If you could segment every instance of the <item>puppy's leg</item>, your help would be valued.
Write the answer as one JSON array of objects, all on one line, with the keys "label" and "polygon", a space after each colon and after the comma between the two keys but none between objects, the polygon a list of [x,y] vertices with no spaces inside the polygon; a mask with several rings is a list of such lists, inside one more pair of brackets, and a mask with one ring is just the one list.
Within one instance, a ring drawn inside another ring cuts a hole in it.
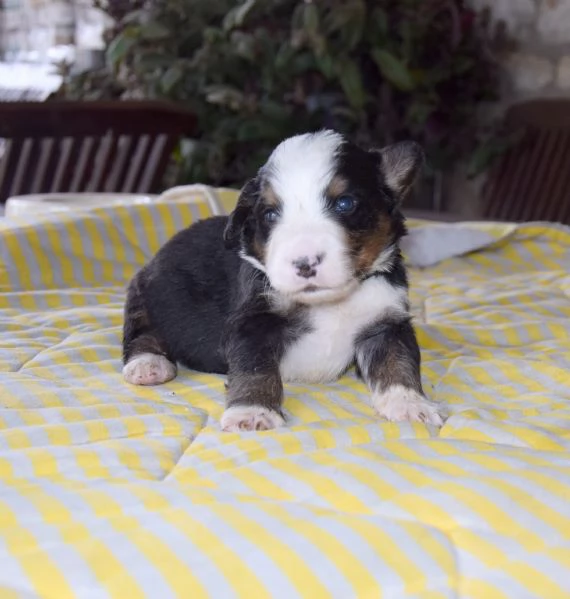
[{"label": "puppy's leg", "polygon": [[150,324],[147,310],[144,304],[143,296],[138,274],[130,284],[128,289],[125,309],[123,335],[123,375],[126,381],[135,385],[155,385],[167,382],[175,377],[177,372],[176,366],[167,356],[167,350],[157,333]]},{"label": "puppy's leg", "polygon": [[233,324],[229,333],[226,345],[226,355],[229,366],[226,409],[221,419],[221,426],[224,431],[259,430],[268,430],[282,426],[286,422],[282,413],[283,389],[279,368],[279,363],[283,347],[283,319],[275,314],[265,313],[239,317]]},{"label": "puppy's leg", "polygon": [[419,421],[438,426],[443,424],[444,419],[441,407],[426,398],[422,389],[420,373],[420,353],[415,334],[409,316],[396,314],[385,319],[363,332],[356,341],[356,362],[362,377],[372,391],[372,404],[379,415],[391,421]]}]

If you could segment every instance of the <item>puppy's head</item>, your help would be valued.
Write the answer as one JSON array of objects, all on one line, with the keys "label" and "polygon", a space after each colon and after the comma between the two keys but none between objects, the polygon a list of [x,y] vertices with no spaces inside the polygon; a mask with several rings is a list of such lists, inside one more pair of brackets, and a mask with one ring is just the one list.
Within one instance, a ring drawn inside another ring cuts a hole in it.
[{"label": "puppy's head", "polygon": [[390,269],[398,239],[406,232],[399,204],[413,182],[424,157],[418,144],[410,142],[400,143],[378,150],[366,151],[347,141],[339,134],[329,130],[316,133],[299,135],[283,141],[273,152],[256,177],[245,185],[225,231],[225,240],[227,248],[239,248],[241,256],[266,274],[273,289],[297,302],[309,304],[342,300],[370,273]]}]

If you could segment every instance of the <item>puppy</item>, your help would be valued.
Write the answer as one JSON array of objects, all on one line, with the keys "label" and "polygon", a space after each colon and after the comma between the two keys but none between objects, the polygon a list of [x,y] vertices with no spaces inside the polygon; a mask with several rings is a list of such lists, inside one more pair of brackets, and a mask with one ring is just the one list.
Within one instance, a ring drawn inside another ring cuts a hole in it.
[{"label": "puppy", "polygon": [[283,425],[283,381],[317,383],[335,380],[353,365],[370,390],[372,405],[380,416],[392,421],[412,420],[440,426],[443,422],[440,408],[425,398],[420,377],[420,354],[409,312],[406,274],[398,244],[406,230],[399,206],[423,161],[422,151],[415,143],[399,143],[374,152],[361,149],[333,131],[294,136],[280,143],[255,178],[246,184],[230,217],[215,217],[199,222],[175,235],[131,281],[126,302],[123,345],[124,377],[130,383],[140,385],[162,384],[176,376],[178,363],[203,372],[227,374],[227,406],[220,422],[224,431],[265,430]]}]

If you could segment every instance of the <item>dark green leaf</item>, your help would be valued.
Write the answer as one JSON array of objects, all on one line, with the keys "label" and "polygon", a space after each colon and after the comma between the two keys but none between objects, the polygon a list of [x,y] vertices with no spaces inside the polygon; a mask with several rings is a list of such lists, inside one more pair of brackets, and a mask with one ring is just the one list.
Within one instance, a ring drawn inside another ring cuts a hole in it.
[{"label": "dark green leaf", "polygon": [[409,107],[407,113],[407,117],[411,123],[422,126],[433,112],[435,107],[430,103],[417,99],[412,102]]},{"label": "dark green leaf", "polygon": [[471,57],[467,57],[461,56],[454,62],[453,69],[454,73],[458,74],[462,74],[476,66],[476,61]]},{"label": "dark green leaf", "polygon": [[351,50],[355,48],[361,40],[363,31],[363,21],[358,22],[356,21],[351,21],[344,30],[343,35],[347,49]]},{"label": "dark green leaf", "polygon": [[206,95],[206,99],[209,103],[219,105],[226,106],[233,110],[237,110],[244,104],[244,96],[242,92],[232,86],[224,85],[212,85],[205,88]]},{"label": "dark green leaf", "polygon": [[291,28],[292,32],[303,28],[304,18],[304,4],[302,3],[296,6],[293,12],[291,19]]},{"label": "dark green leaf", "polygon": [[319,34],[312,35],[311,44],[315,54],[315,56],[317,59],[325,53],[327,49],[327,45],[326,38]]},{"label": "dark green leaf", "polygon": [[335,72],[335,64],[333,59],[330,55],[326,54],[322,54],[316,58],[318,67],[322,74],[328,79],[332,78]]},{"label": "dark green leaf", "polygon": [[127,55],[136,42],[129,34],[129,30],[125,30],[114,38],[107,49],[106,56],[109,63],[113,66],[115,66],[121,62]]},{"label": "dark green leaf", "polygon": [[272,139],[279,138],[280,134],[280,131],[276,123],[263,119],[254,120],[250,119],[241,123],[237,129],[235,134],[238,141],[245,141],[265,139]]},{"label": "dark green leaf", "polygon": [[282,45],[279,50],[276,56],[273,64],[275,69],[280,72],[288,66],[294,56],[295,52],[289,45]]},{"label": "dark green leaf", "polygon": [[485,144],[478,147],[473,153],[469,161],[467,170],[469,177],[474,177],[485,170],[485,169],[492,161],[495,156],[495,152],[493,148],[487,144]]},{"label": "dark green leaf", "polygon": [[349,50],[355,48],[362,38],[366,17],[366,7],[362,0],[347,0],[342,5],[333,7],[328,13],[324,22],[325,30],[330,34],[339,33],[343,45]]},{"label": "dark green leaf", "polygon": [[275,102],[267,100],[260,104],[260,112],[267,118],[271,120],[278,121],[282,121],[290,117],[290,110],[287,105],[281,102]]},{"label": "dark green leaf", "polygon": [[225,33],[221,32],[218,28],[212,27],[206,27],[203,31],[203,38],[205,42],[209,44],[213,44],[217,42],[221,42],[225,37]]},{"label": "dark green leaf", "polygon": [[413,36],[411,28],[411,23],[405,20],[400,23],[399,31],[401,38],[401,42],[400,53],[405,61],[409,61],[412,59],[413,51]]},{"label": "dark green leaf", "polygon": [[235,54],[249,61],[255,60],[254,38],[250,35],[239,31],[234,31],[231,36],[231,41]]},{"label": "dark green leaf", "polygon": [[399,89],[403,91],[411,91],[414,87],[414,82],[410,72],[403,62],[392,54],[383,49],[375,48],[371,51],[372,57],[376,63],[382,74],[387,80]]},{"label": "dark green leaf", "polygon": [[139,26],[139,34],[142,39],[149,40],[159,40],[167,38],[170,34],[169,28],[162,24],[158,22],[154,21],[149,22]]},{"label": "dark green leaf", "polygon": [[161,86],[163,91],[168,94],[171,92],[175,85],[179,83],[183,76],[183,72],[182,68],[178,65],[175,64],[168,68],[161,78]]},{"label": "dark green leaf", "polygon": [[143,20],[146,15],[146,11],[142,10],[143,9],[139,9],[130,12],[125,15],[122,19],[121,23],[125,25],[132,24],[138,24],[142,20]]},{"label": "dark green leaf", "polygon": [[318,29],[319,25],[319,15],[317,7],[315,3],[309,3],[304,5],[303,18],[303,27],[307,33],[312,34],[316,33]]},{"label": "dark green leaf", "polygon": [[355,62],[349,59],[345,59],[337,63],[337,72],[343,90],[351,106],[357,110],[361,110],[365,102],[365,95],[360,70]]},{"label": "dark green leaf", "polygon": [[223,22],[223,28],[227,31],[232,29],[241,27],[243,24],[248,14],[258,1],[256,0],[245,0],[245,2],[230,10],[226,15]]},{"label": "dark green leaf", "polygon": [[359,0],[353,0],[350,5],[350,17],[347,21],[346,26],[342,31],[343,36],[348,49],[351,50],[355,48],[361,40],[363,33],[366,17],[366,6]]},{"label": "dark green leaf", "polygon": [[389,25],[388,16],[385,10],[377,6],[373,11],[372,16],[372,21],[375,27],[377,34],[383,39],[388,33],[389,29]]},{"label": "dark green leaf", "polygon": [[173,61],[173,57],[170,55],[166,55],[159,52],[151,51],[137,52],[135,56],[136,66],[146,70],[153,70],[170,66]]},{"label": "dark green leaf", "polygon": [[315,58],[311,53],[307,52],[303,52],[298,54],[293,57],[292,66],[292,74],[298,75],[306,73],[314,69],[316,66]]},{"label": "dark green leaf", "polygon": [[346,119],[350,121],[357,122],[358,120],[358,116],[352,108],[344,106],[338,106],[331,109],[331,114]]}]

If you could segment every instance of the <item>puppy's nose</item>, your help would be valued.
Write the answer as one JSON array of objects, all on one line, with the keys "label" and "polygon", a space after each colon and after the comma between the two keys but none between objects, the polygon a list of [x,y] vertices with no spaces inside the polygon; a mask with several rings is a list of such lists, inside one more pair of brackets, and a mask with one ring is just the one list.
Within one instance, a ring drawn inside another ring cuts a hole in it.
[{"label": "puppy's nose", "polygon": [[316,267],[321,263],[324,257],[324,254],[319,254],[312,258],[305,256],[297,259],[292,262],[295,267],[297,271],[297,275],[304,278],[311,278],[316,276],[317,271]]}]

